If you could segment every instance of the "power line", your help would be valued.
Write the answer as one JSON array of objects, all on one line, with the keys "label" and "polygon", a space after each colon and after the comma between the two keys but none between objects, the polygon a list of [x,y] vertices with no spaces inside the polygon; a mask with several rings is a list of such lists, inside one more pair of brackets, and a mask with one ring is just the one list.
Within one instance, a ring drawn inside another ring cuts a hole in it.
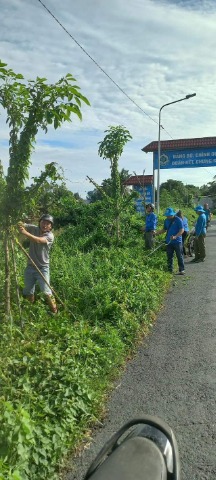
[{"label": "power line", "polygon": [[[158,122],[155,120],[148,114],[130,97],[120,86],[116,81],[112,79],[112,78],[98,63],[80,44],[75,38],[64,26],[57,18],[42,1],[43,0],[38,0],[38,1],[44,8],[60,26],[70,37],[81,49],[90,59],[106,76],[132,103],[150,119],[155,123],[158,125]],[[167,130],[163,127],[163,129],[172,139],[172,137]]]},{"label": "power line", "polygon": [[207,170],[206,171],[210,176],[211,174],[211,178],[213,176],[214,179],[214,175],[210,172],[209,171],[207,168],[203,167],[205,169],[203,170]]}]

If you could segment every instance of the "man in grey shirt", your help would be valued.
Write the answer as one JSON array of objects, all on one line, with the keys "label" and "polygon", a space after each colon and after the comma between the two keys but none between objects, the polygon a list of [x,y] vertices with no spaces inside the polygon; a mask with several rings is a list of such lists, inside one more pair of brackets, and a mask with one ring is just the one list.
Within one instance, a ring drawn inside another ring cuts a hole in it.
[{"label": "man in grey shirt", "polygon": [[[48,285],[50,281],[49,264],[49,255],[50,249],[54,240],[54,236],[52,232],[53,222],[53,217],[47,213],[41,216],[39,222],[39,226],[28,224],[18,223],[19,230],[24,236],[30,240],[29,256],[32,260],[28,259],[28,263],[24,273],[24,284],[25,284],[23,292],[24,296],[33,304],[35,299],[34,295],[36,282],[38,283],[41,291],[44,295],[52,313],[57,313],[57,309],[55,300],[52,296],[52,292]],[[34,263],[39,270],[39,271],[35,268]]]}]

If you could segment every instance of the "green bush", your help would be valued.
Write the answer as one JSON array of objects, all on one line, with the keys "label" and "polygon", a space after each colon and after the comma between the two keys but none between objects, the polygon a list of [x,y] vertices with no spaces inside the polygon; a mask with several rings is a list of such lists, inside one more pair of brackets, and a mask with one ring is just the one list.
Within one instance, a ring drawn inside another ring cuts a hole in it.
[{"label": "green bush", "polygon": [[[16,298],[14,293],[14,313],[9,323],[1,324],[0,393],[0,480],[52,480],[58,477],[58,472],[65,454],[77,444],[86,428],[90,425],[101,415],[104,396],[110,387],[111,382],[130,351],[134,349],[139,338],[152,324],[152,314],[159,306],[165,290],[169,282],[169,278],[165,271],[166,255],[160,251],[149,257],[144,249],[142,235],[139,231],[141,219],[136,215],[124,220],[126,225],[121,246],[95,244],[92,235],[80,235],[81,226],[70,226],[57,234],[51,257],[51,272],[52,284],[65,304],[65,310],[61,309],[55,317],[49,316],[40,294],[35,305],[31,306],[23,301],[22,312],[23,329],[21,329],[19,316],[16,312]],[[22,287],[22,276],[25,260],[20,252],[16,250],[16,258],[19,275],[19,282]],[[3,277],[0,276],[1,285],[3,290]],[[87,238],[91,240],[86,248]]]}]

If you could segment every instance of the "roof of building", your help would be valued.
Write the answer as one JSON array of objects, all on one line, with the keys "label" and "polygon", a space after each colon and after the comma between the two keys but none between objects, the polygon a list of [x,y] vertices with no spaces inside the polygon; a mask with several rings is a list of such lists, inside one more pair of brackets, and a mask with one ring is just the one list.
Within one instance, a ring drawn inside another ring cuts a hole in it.
[{"label": "roof of building", "polygon": [[[163,150],[173,150],[188,149],[201,148],[206,147],[204,148],[216,147],[216,137],[203,137],[201,138],[193,138],[185,139],[169,140],[161,141],[160,143],[162,151]],[[142,148],[142,149],[145,153],[157,151],[158,149],[158,141],[154,141]]]},{"label": "roof of building", "polygon": [[132,176],[128,179],[125,182],[124,180],[124,185],[140,185],[142,186],[149,185],[153,184],[153,175],[135,175],[137,176]]}]

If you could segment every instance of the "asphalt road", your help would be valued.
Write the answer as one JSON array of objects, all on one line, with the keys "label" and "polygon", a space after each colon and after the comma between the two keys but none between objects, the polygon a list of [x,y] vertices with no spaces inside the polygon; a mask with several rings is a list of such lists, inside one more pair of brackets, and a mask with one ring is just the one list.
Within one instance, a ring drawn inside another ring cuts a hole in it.
[{"label": "asphalt road", "polygon": [[182,277],[176,276],[166,297],[163,308],[160,312],[151,334],[139,348],[135,357],[129,362],[123,375],[116,385],[107,406],[107,416],[102,427],[95,430],[90,448],[84,450],[80,456],[73,461],[76,470],[68,473],[67,480],[81,480],[89,465],[106,440],[125,422],[129,419],[143,413],[159,416],[169,423],[176,435],[181,457],[182,480],[216,480],[216,225],[214,221],[207,234],[206,243],[207,257],[204,263],[194,264],[190,263],[191,258],[186,259],[186,275]]}]

